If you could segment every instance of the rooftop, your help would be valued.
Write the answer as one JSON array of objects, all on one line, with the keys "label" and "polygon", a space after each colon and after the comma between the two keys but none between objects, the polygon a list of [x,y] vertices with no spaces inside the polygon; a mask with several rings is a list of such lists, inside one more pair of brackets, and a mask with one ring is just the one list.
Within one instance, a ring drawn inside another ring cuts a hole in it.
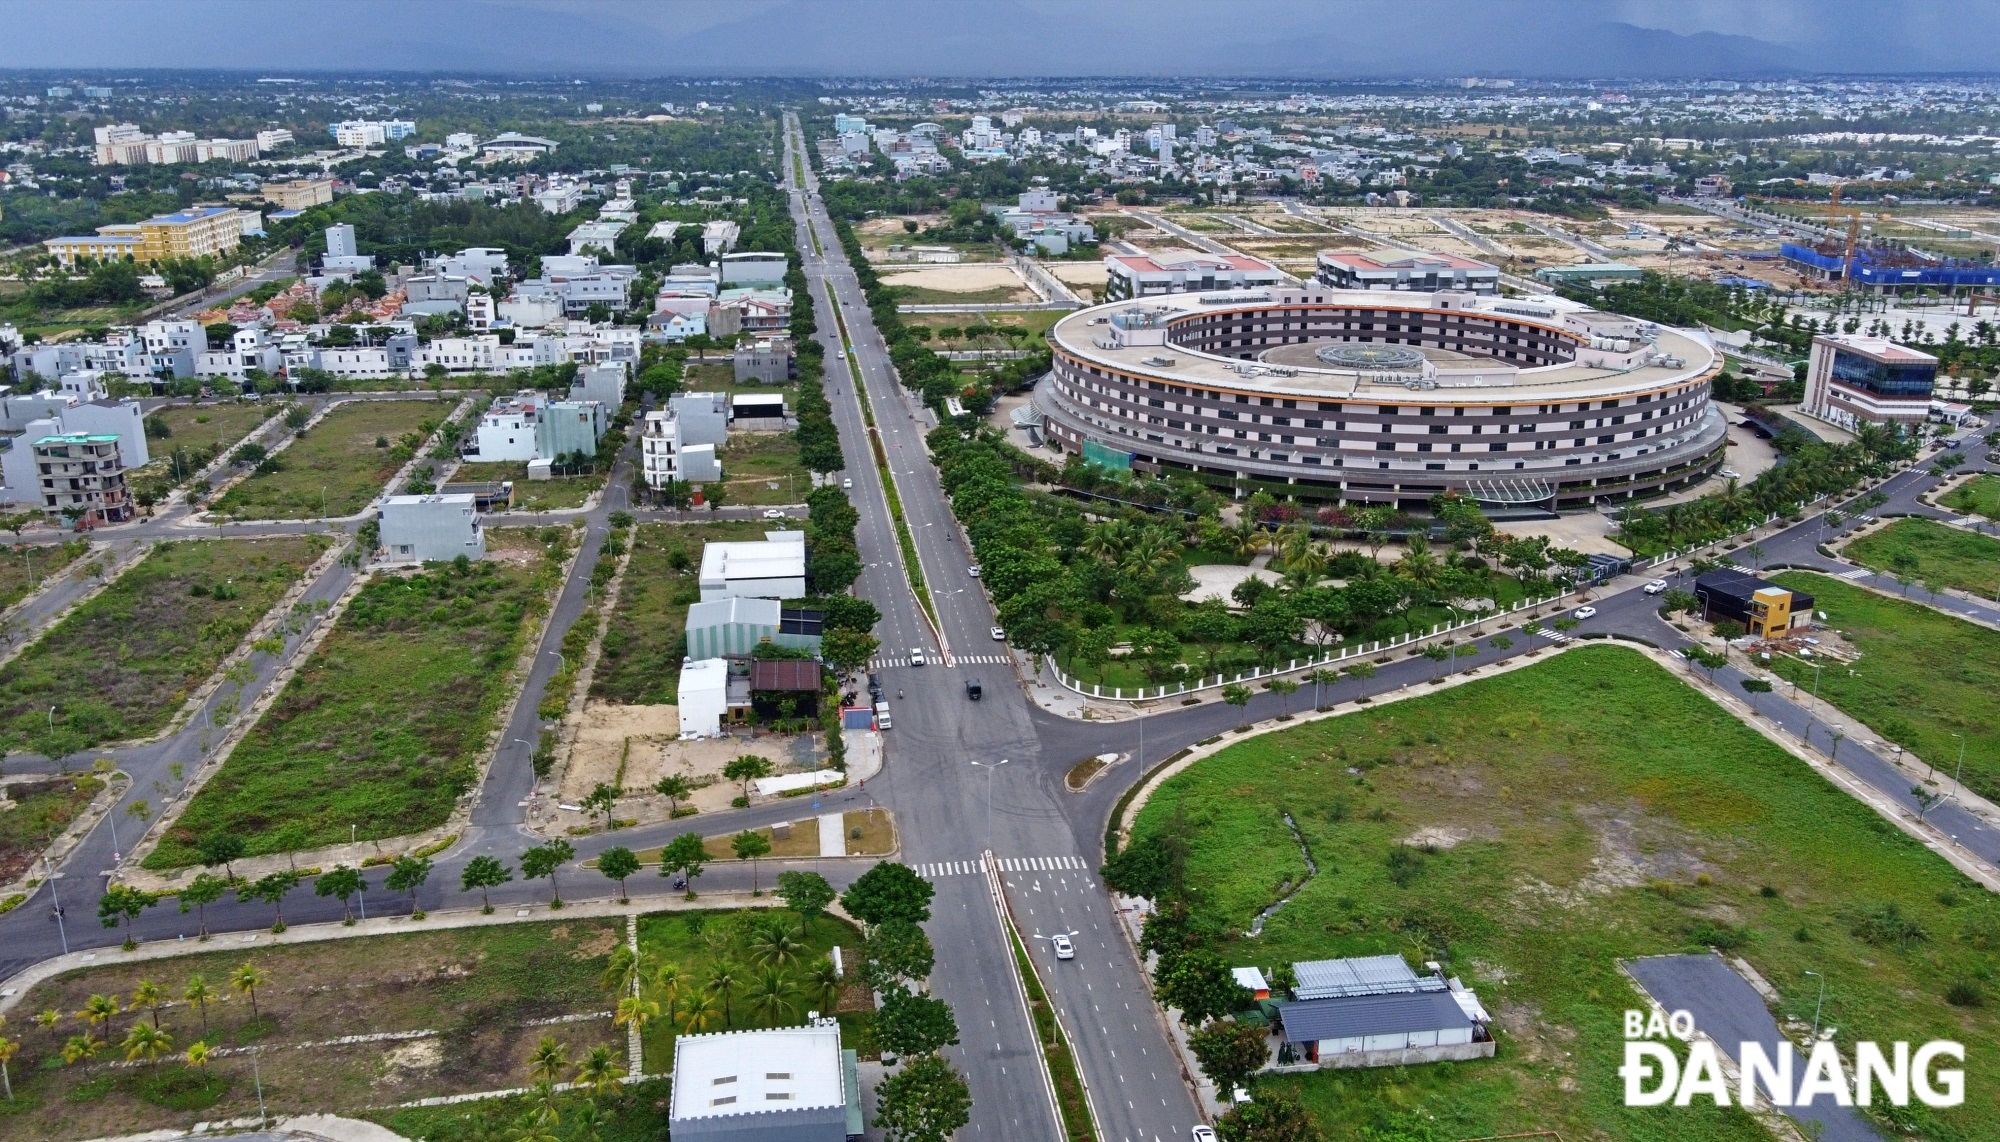
[{"label": "rooftop", "polygon": [[817,692],[821,686],[821,671],[818,663],[807,660],[756,660],[751,665],[751,685],[753,690],[797,692]]},{"label": "rooftop", "polygon": [[[803,532],[770,532],[765,541],[710,542],[704,547],[700,575],[701,580],[743,580],[801,578],[805,575],[806,556]],[[793,536],[790,540],[771,538],[778,536]]]},{"label": "rooftop", "polygon": [[1318,253],[1318,261],[1336,263],[1362,269],[1405,270],[1426,270],[1436,268],[1465,269],[1494,269],[1490,265],[1475,260],[1442,253],[1421,253],[1385,258],[1372,253],[1328,250]]},{"label": "rooftop", "polygon": [[1418,977],[1399,953],[1373,956],[1298,962],[1293,965],[1296,982],[1293,992],[1301,1000],[1341,996],[1370,995],[1444,989],[1444,983],[1434,977]]},{"label": "rooftop", "polygon": [[1221,255],[1189,250],[1163,249],[1146,254],[1130,255],[1107,255],[1106,262],[1116,262],[1135,272],[1144,273],[1167,272],[1183,272],[1187,270],[1209,268],[1243,270],[1266,270],[1278,272],[1272,263],[1246,255]]},{"label": "rooftop", "polygon": [[1449,991],[1436,991],[1344,996],[1287,1003],[1280,1007],[1286,1038],[1293,1042],[1346,1039],[1382,1035],[1394,1035],[1470,1027],[1473,1022]]},{"label": "rooftop", "polygon": [[683,1035],[676,1040],[670,1122],[792,1110],[846,1106],[838,1025],[829,1020],[825,1025],[703,1034]]},{"label": "rooftop", "polygon": [[1877,360],[1889,363],[1907,363],[1912,364],[1935,363],[1937,358],[1921,351],[1910,349],[1885,338],[1848,334],[1820,334],[1815,337],[1815,341],[1858,352]]}]

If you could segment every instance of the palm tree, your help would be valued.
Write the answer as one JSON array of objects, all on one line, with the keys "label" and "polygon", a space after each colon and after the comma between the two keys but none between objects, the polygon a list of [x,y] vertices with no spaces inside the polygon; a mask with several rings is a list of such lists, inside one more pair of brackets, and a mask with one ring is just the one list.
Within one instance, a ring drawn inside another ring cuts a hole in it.
[{"label": "palm tree", "polygon": [[183,999],[197,1006],[201,1018],[203,1031],[202,1038],[207,1038],[208,1026],[206,1019],[206,1003],[214,997],[214,993],[207,983],[204,976],[195,973],[188,981],[183,992]]},{"label": "palm tree", "polygon": [[686,1001],[676,1013],[675,1022],[682,1033],[697,1033],[708,1030],[723,1013],[713,992],[705,990],[698,992],[690,992],[686,997]]},{"label": "palm tree", "polygon": [[122,1044],[128,1062],[145,1058],[151,1066],[156,1066],[160,1055],[171,1052],[173,1048],[172,1035],[144,1022],[134,1022]]},{"label": "palm tree", "polygon": [[153,1027],[157,1030],[159,1026],[158,1007],[166,996],[158,984],[150,980],[141,980],[134,988],[130,1009],[135,1010],[142,1006],[146,1007],[150,1010]]},{"label": "palm tree", "polygon": [[788,926],[782,928],[774,924],[763,928],[749,946],[750,955],[761,964],[780,968],[787,967],[801,956],[805,950],[805,945],[789,932]]},{"label": "palm tree", "polygon": [[541,1083],[553,1083],[568,1066],[569,1062],[566,1052],[560,1043],[551,1036],[544,1035],[539,1041],[529,1060],[531,1071]]},{"label": "palm tree", "polygon": [[616,1055],[610,1047],[600,1045],[589,1052],[576,1075],[576,1083],[590,1088],[594,1097],[600,1097],[616,1086],[627,1071],[618,1064]]},{"label": "palm tree", "polygon": [[4,1085],[5,1097],[9,1102],[13,1101],[9,1063],[19,1049],[20,1043],[0,1036],[0,1085]]},{"label": "palm tree", "polygon": [[199,1071],[205,1068],[211,1057],[212,1051],[208,1044],[203,1041],[198,1041],[188,1047],[183,1056],[187,1066],[195,1070]]},{"label": "palm tree", "polygon": [[683,993],[691,983],[691,977],[678,963],[669,961],[660,964],[653,974],[652,985],[656,993],[660,995],[668,1011],[672,1011]]},{"label": "palm tree", "polygon": [[739,982],[740,970],[737,965],[726,959],[717,961],[709,970],[706,986],[722,1003],[725,1026],[732,1022],[730,1006],[730,998]]},{"label": "palm tree", "polygon": [[612,995],[628,994],[632,989],[633,980],[641,973],[642,956],[623,943],[612,950],[607,959],[607,964],[600,976],[601,985]]},{"label": "palm tree", "polygon": [[619,1001],[614,1018],[614,1026],[631,1026],[634,1030],[642,1033],[644,1025],[661,1014],[660,1004],[656,1001],[636,996],[626,996]]},{"label": "palm tree", "polygon": [[781,969],[775,966],[767,968],[756,977],[748,997],[751,1009],[772,1025],[778,1025],[796,1010],[797,987]]},{"label": "palm tree", "polygon": [[60,1012],[54,1008],[47,1008],[32,1018],[35,1023],[46,1030],[53,1029],[62,1017]]},{"label": "palm tree", "polygon": [[81,1060],[95,1057],[101,1045],[87,1034],[72,1036],[68,1039],[61,1051],[65,1065],[72,1065]]},{"label": "palm tree", "polygon": [[823,1009],[829,1011],[837,1006],[843,978],[829,956],[816,961],[806,972],[806,981],[811,991],[819,1000]]},{"label": "palm tree", "polygon": [[120,1010],[117,1000],[113,997],[94,993],[86,1002],[83,1009],[78,1012],[79,1017],[85,1019],[92,1028],[105,1027],[101,1037],[108,1041],[108,1023]]},{"label": "palm tree", "polygon": [[573,1128],[572,1135],[575,1142],[601,1142],[601,1130],[603,1123],[603,1113],[595,1102],[586,1102],[573,1111],[571,1120]]},{"label": "palm tree", "polygon": [[232,989],[248,997],[252,1005],[254,1019],[260,1017],[256,999],[256,989],[267,982],[267,978],[252,964],[246,962],[231,971],[230,982]]}]

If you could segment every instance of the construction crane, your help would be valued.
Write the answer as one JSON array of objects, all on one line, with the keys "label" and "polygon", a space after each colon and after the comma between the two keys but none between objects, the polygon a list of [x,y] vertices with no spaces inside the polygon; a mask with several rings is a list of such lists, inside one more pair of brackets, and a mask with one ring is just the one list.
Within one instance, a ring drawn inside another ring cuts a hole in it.
[{"label": "construction crane", "polygon": [[[1843,289],[1851,288],[1853,269],[1860,224],[1860,210],[1852,208],[1847,211],[1846,237],[1842,265]],[[1828,209],[1828,229],[1837,235],[1840,228],[1838,224],[1841,213],[1840,204],[1844,185],[1837,183],[1832,187]]]}]

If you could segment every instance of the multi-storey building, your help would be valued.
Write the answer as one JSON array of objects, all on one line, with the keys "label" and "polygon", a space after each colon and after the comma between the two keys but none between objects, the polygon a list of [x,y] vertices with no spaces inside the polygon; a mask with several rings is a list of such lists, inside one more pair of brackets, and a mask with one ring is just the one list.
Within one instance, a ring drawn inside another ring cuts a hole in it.
[{"label": "multi-storey building", "polygon": [[1107,296],[1114,299],[1145,297],[1186,292],[1211,292],[1217,290],[1268,288],[1292,280],[1273,264],[1247,255],[1218,255],[1185,250],[1162,250],[1140,255],[1110,255],[1104,259],[1107,272]]},{"label": "multi-storey building", "polygon": [[133,507],[119,450],[119,436],[111,434],[72,433],[40,437],[32,446],[45,511],[53,519],[69,514],[84,522],[103,523],[128,521],[133,515]]},{"label": "multi-storey building", "polygon": [[1911,426],[1923,423],[1930,416],[1937,358],[1886,339],[1852,335],[1824,334],[1814,337],[1808,367],[1803,412],[1850,431],[1861,424]]},{"label": "multi-storey building", "polygon": [[152,262],[173,257],[193,257],[223,255],[239,246],[243,235],[242,212],[232,207],[200,206],[134,223],[98,226],[96,236],[67,236],[45,240],[44,247],[66,267],[73,266],[77,258],[128,257],[141,262]]},{"label": "multi-storey building", "polygon": [[1053,326],[1051,378],[1035,389],[1033,404],[1053,445],[1105,466],[1188,476],[1229,488],[1262,486],[1307,498],[1420,507],[1433,495],[1450,490],[1494,506],[1576,507],[1684,487],[1705,477],[1722,463],[1726,424],[1708,396],[1721,359],[1704,339],[1553,298],[1493,299],[1462,292],[1349,291],[1310,287],[1211,294],[1181,293],[1078,310]]}]

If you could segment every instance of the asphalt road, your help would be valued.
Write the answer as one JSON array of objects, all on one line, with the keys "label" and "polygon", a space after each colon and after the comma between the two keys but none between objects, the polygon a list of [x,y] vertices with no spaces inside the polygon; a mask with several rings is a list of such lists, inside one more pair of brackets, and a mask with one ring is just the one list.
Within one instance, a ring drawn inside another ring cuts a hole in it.
[{"label": "asphalt road", "polygon": [[[920,646],[933,664],[879,669],[894,711],[885,771],[867,784],[827,796],[829,808],[885,804],[898,815],[903,859],[940,886],[930,933],[941,955],[932,987],[958,1011],[964,1040],[957,1050],[974,1089],[973,1134],[1052,1138],[1060,1134],[1034,1057],[1033,1034],[1012,987],[1001,923],[976,876],[946,871],[991,852],[1010,870],[1007,892],[1029,928],[1078,933],[1079,959],[1057,964],[1033,931],[1026,933],[1076,1048],[1107,1142],[1184,1137],[1198,1117],[1194,1099],[1172,1069],[1151,1062],[1174,1057],[1135,958],[1116,932],[1112,904],[1094,874],[1111,805],[1156,759],[1243,722],[1276,717],[1282,698],[1260,691],[1242,712],[1213,702],[1112,723],[1066,720],[1035,707],[1010,666],[974,660],[1006,652],[988,636],[993,617],[923,446],[924,415],[897,383],[878,333],[813,188],[790,187],[790,161],[785,172],[829,367],[827,384],[860,518],[857,540],[865,568],[855,589],[882,609],[882,658],[905,661]],[[525,692],[460,843],[442,855],[419,901],[430,910],[469,903],[455,888],[466,858],[488,852],[512,858],[532,840],[523,829],[536,704],[559,664],[551,653],[578,614],[600,541],[629,481],[629,454],[613,472],[607,501],[584,516],[586,548],[552,615]],[[828,299],[838,299],[940,621],[934,634],[910,588]],[[115,945],[121,935],[95,925],[96,902],[114,851],[113,824],[100,824],[58,874],[71,948]],[[172,765],[192,773],[214,735],[199,717],[163,742],[108,751],[136,779],[126,800],[176,795]],[[1661,620],[1634,575],[1599,590],[1579,635],[1619,635],[1671,647],[1685,640]],[[61,950],[47,886],[0,921],[0,977]],[[1766,563],[1848,570],[1814,551],[1825,530],[1816,516],[1762,542]],[[1429,682],[1436,668],[1421,658],[1393,661],[1366,683],[1343,682],[1328,699],[1388,693]],[[1950,803],[1928,816],[1990,862],[2000,857],[2000,836]],[[1935,479],[1918,467],[1889,480],[1883,513],[1941,514],[1914,501]],[[1885,762],[1875,771],[1863,756],[1865,743],[1845,742],[1839,760],[1886,794],[1908,798],[1907,780]],[[639,847],[659,843],[689,826],[676,823],[576,839],[580,861],[614,842]],[[796,802],[702,817],[704,832],[731,831],[800,815]],[[113,544],[191,534],[182,508],[146,522],[100,533]],[[142,941],[192,935],[192,919],[168,907],[149,910],[132,927]],[[1063,791],[1062,776],[1079,759],[1116,753],[1123,760],[1082,795]],[[246,931],[268,926],[268,909],[223,902],[207,917],[213,931]],[[815,867],[844,886],[868,861],[763,862],[764,884],[782,867]],[[293,922],[337,919],[339,904],[300,892],[286,903]],[[351,521],[232,525],[222,533],[249,535],[315,529],[344,533]],[[1760,708],[1783,724],[1805,726],[1812,713],[1783,693],[1761,696]],[[569,897],[606,897],[614,886],[592,872],[570,868],[562,876]],[[497,907],[546,901],[548,886],[515,882],[493,893]],[[748,887],[751,869],[715,866],[696,885],[705,890]],[[300,642],[292,636],[284,654],[264,660],[242,698],[247,707]],[[1536,641],[1511,630],[1514,646],[1501,653],[1481,638],[1479,655],[1457,668],[1523,653]],[[337,598],[350,573],[337,566],[311,585],[308,598]],[[407,898],[379,889],[365,898],[370,912],[407,910]],[[984,700],[968,701],[962,681],[974,673],[984,681]],[[641,897],[662,895],[664,881],[633,885]],[[1987,458],[1975,441],[1965,448],[1975,467]],[[13,757],[9,769],[36,768],[38,759]],[[109,819],[129,834],[130,820],[114,812]]]}]

